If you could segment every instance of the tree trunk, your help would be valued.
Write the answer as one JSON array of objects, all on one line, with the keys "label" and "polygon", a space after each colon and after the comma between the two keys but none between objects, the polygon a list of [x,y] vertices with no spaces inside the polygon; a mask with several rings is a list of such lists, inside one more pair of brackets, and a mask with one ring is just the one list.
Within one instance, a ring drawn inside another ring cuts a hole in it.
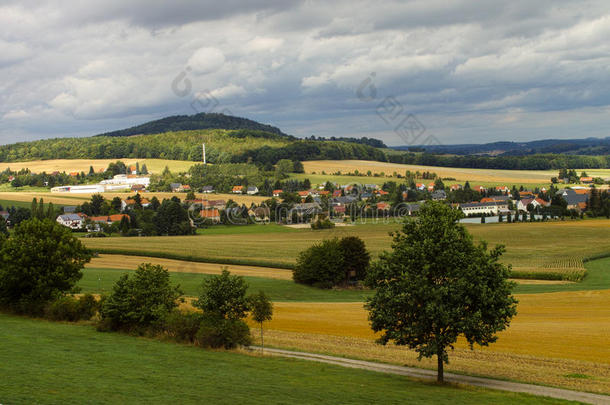
[{"label": "tree trunk", "polygon": [[437,370],[437,382],[440,383],[444,383],[444,372],[443,368],[444,364],[442,350],[441,352],[437,354],[438,363]]},{"label": "tree trunk", "polygon": [[265,352],[264,351],[264,347],[263,332],[263,324],[262,322],[260,323],[261,327],[261,353]]}]

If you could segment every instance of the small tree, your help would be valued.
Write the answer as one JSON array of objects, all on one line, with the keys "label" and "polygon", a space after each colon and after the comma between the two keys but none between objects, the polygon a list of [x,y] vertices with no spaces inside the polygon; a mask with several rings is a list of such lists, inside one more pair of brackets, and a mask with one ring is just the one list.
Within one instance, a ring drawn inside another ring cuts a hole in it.
[{"label": "small tree", "polygon": [[41,220],[34,218],[20,223],[15,229],[12,235],[2,243],[0,251],[0,305],[5,306],[24,313],[39,314],[42,310],[45,304],[57,298],[74,288],[77,282],[82,276],[82,269],[86,263],[90,261],[91,255],[78,239],[73,236],[70,230],[54,221],[47,219]]},{"label": "small tree", "polygon": [[457,221],[464,216],[461,212],[438,202],[428,202],[421,208],[417,220],[405,222],[402,230],[393,234],[392,252],[383,252],[371,269],[367,281],[370,286],[377,289],[375,295],[367,300],[366,306],[373,330],[383,334],[378,342],[385,344],[391,340],[400,345],[405,345],[419,353],[419,358],[437,356],[438,364],[438,381],[443,382],[443,364],[448,362],[447,348],[452,348],[459,335],[463,335],[472,348],[473,344],[487,345],[497,339],[495,333],[505,329],[516,312],[516,299],[510,294],[514,284],[508,281],[509,269],[497,261],[505,249],[500,245],[488,252],[486,243],[475,244],[464,226]]},{"label": "small tree", "polygon": [[112,329],[145,329],[155,325],[164,319],[178,305],[177,300],[182,294],[179,286],[171,286],[168,270],[159,265],[145,263],[140,264],[133,275],[124,274],[115,284],[112,292],[102,303],[100,313],[102,320],[102,326]]},{"label": "small tree", "polygon": [[198,300],[193,302],[194,306],[201,309],[204,313],[216,315],[222,318],[229,319],[244,319],[249,308],[249,304],[246,295],[248,286],[242,276],[232,276],[227,268],[223,266],[221,275],[211,277],[204,280]]},{"label": "small tree", "polygon": [[225,266],[220,275],[211,277],[203,282],[199,298],[192,305],[203,310],[204,317],[197,335],[198,343],[204,346],[232,348],[239,344],[249,345],[251,341],[249,327],[243,320],[250,308],[250,303],[246,295],[248,286],[242,276],[232,276]]},{"label": "small tree", "polygon": [[250,307],[251,311],[252,319],[260,324],[261,342],[261,346],[264,351],[263,326],[263,321],[269,321],[272,319],[273,311],[273,305],[271,301],[267,295],[262,291],[257,294],[251,295],[249,298]]}]

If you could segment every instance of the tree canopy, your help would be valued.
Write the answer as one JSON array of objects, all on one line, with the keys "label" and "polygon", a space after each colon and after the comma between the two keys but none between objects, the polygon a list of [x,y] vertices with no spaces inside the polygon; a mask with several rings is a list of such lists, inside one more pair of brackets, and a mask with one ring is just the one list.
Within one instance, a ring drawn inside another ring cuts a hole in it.
[{"label": "tree canopy", "polygon": [[458,337],[463,335],[472,348],[474,344],[487,345],[497,340],[496,333],[505,329],[516,312],[516,300],[511,294],[513,283],[508,281],[510,269],[497,261],[505,249],[500,245],[489,251],[485,242],[475,244],[464,226],[457,222],[464,214],[438,202],[428,202],[422,206],[417,220],[406,220],[401,231],[393,233],[392,251],[382,253],[369,272],[367,284],[376,290],[375,295],[367,301],[366,306],[373,331],[382,333],[378,343],[386,344],[391,341],[399,345],[405,345],[419,353],[419,358],[436,355],[438,360],[438,380],[443,382],[443,364],[448,362],[448,348],[452,348]]},{"label": "tree canopy", "polygon": [[86,263],[90,261],[91,254],[78,239],[73,236],[70,230],[54,221],[47,219],[41,220],[34,218],[22,222],[16,226],[12,234],[2,244],[0,251],[0,305],[7,307],[20,312],[37,314],[43,309],[44,305],[71,290],[82,276],[82,269]]}]

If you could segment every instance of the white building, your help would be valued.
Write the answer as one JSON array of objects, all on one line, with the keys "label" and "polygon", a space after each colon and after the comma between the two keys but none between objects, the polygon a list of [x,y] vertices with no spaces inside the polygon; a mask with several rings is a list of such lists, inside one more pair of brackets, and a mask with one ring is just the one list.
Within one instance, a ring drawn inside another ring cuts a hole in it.
[{"label": "white building", "polygon": [[101,193],[105,191],[105,186],[99,185],[87,185],[65,186],[53,187],[51,190],[52,193]]},{"label": "white building", "polygon": [[84,219],[80,216],[76,214],[64,214],[57,217],[56,221],[60,224],[64,226],[68,227],[72,229],[80,229],[84,223]]},{"label": "white building", "polygon": [[473,203],[468,203],[460,204],[459,207],[467,217],[469,215],[482,214],[490,214],[497,215],[501,212],[508,211],[508,203],[500,202],[477,202]]},{"label": "white building", "polygon": [[131,186],[136,184],[140,184],[146,186],[150,185],[150,177],[141,177],[130,175],[119,174],[114,176],[113,179],[104,180],[99,183],[105,185],[126,185]]}]

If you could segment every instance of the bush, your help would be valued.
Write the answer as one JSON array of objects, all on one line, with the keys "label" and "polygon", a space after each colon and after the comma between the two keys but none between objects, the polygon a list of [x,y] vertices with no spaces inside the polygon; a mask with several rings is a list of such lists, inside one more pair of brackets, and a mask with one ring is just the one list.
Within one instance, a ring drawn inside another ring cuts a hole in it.
[{"label": "bush", "polygon": [[340,240],[340,247],[341,247],[344,260],[344,271],[348,280],[365,280],[370,264],[370,255],[366,248],[364,241],[360,238],[356,236],[348,236],[350,237],[345,237]]},{"label": "bush", "polygon": [[296,267],[293,271],[293,278],[295,282],[314,286],[320,288],[331,288],[341,282],[345,279],[344,262],[343,254],[339,240],[336,238],[327,240],[312,246],[299,254]]},{"label": "bush", "polygon": [[201,313],[193,312],[184,312],[176,310],[168,314],[165,319],[164,328],[167,335],[178,342],[191,343],[196,343],[196,336],[201,326],[203,316]]},{"label": "bush", "polygon": [[116,282],[110,295],[102,301],[100,310],[101,322],[100,329],[143,331],[152,327],[159,327],[169,313],[177,307],[177,300],[182,294],[179,288],[171,285],[168,270],[159,265],[154,265],[147,263],[139,265],[132,278],[126,273]]},{"label": "bush", "polygon": [[242,319],[227,319],[212,315],[208,315],[203,318],[201,325],[196,335],[196,340],[197,344],[203,347],[232,349],[240,345],[246,346],[251,344],[251,337],[248,325]]},{"label": "bush", "polygon": [[347,284],[351,281],[364,280],[366,276],[370,261],[370,256],[366,249],[364,242],[359,237],[345,237],[340,240],[336,238],[323,241],[319,244],[314,245],[299,254],[296,266],[293,272],[293,280],[298,283],[310,285],[320,288],[330,288],[342,284]]},{"label": "bush", "polygon": [[64,321],[75,322],[81,320],[89,320],[95,315],[98,309],[98,304],[94,297],[90,294],[86,294],[77,299],[71,296],[63,296],[52,302],[45,308],[45,316],[49,319],[57,321]]},{"label": "bush", "polygon": [[331,229],[335,227],[335,224],[327,218],[324,219],[318,218],[315,222],[311,223],[311,228],[315,230],[327,229]]}]

